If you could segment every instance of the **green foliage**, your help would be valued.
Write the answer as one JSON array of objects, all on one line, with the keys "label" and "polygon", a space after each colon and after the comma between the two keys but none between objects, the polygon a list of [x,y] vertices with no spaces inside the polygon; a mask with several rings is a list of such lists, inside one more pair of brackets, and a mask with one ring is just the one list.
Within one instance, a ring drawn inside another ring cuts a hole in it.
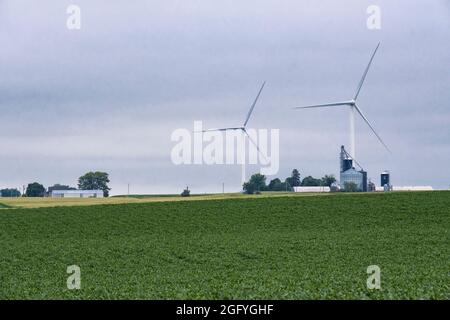
[{"label": "green foliage", "polygon": [[326,186],[331,187],[331,186],[335,181],[336,183],[336,179],[334,175],[325,175],[321,180],[321,184],[322,186]]},{"label": "green foliage", "polygon": [[108,173],[104,172],[100,172],[89,172],[82,176],[78,180],[78,188],[82,190],[103,190],[104,197],[108,197],[110,188],[106,185],[110,182],[108,175]]},{"label": "green foliage", "polygon": [[48,193],[50,193],[55,190],[76,190],[76,188],[71,187],[67,185],[55,184],[52,186],[48,187]]},{"label": "green foliage", "polygon": [[291,177],[287,177],[289,178],[286,178],[284,183],[288,185],[289,185],[290,188],[293,184],[293,178]]},{"label": "green foliage", "polygon": [[25,194],[27,197],[43,197],[45,194],[45,189],[43,185],[36,182],[28,184]]},{"label": "green foliage", "polygon": [[20,197],[21,195],[20,191],[18,189],[14,188],[7,188],[5,189],[1,189],[0,191],[1,197]]},{"label": "green foliage", "polygon": [[292,191],[292,189],[289,183],[289,179],[291,178],[287,178],[285,182],[281,182],[280,179],[277,178],[272,180],[271,181],[266,189],[268,191]]},{"label": "green foliage", "polygon": [[321,179],[317,179],[311,176],[307,176],[302,181],[298,170],[294,169],[290,177],[286,178],[285,182],[283,184],[280,179],[276,178],[271,180],[267,188],[268,191],[293,191],[293,187],[302,186],[331,186],[336,180],[334,175],[326,175]]},{"label": "green foliage", "polygon": [[345,182],[344,185],[344,189],[341,191],[348,192],[356,192],[360,191],[357,184],[353,182]]},{"label": "green foliage", "polygon": [[301,185],[301,180],[299,171],[296,169],[295,168],[292,172],[290,184],[291,187],[296,187]]},{"label": "green foliage", "polygon": [[288,179],[287,177],[284,183],[282,183],[281,188],[282,188],[281,191],[293,191],[292,183],[293,185],[292,177],[288,177]]},{"label": "green foliage", "polygon": [[306,176],[302,181],[301,186],[322,186],[322,181],[323,180],[314,178],[311,176]]},{"label": "green foliage", "polygon": [[247,194],[254,194],[256,191],[256,186],[248,182],[244,182],[243,187],[243,191]]},{"label": "green foliage", "polygon": [[279,178],[275,178],[269,182],[269,184],[267,188],[270,191],[280,191],[283,190],[279,188],[282,182],[281,181]]},{"label": "green foliage", "polygon": [[[450,299],[448,268],[448,233],[450,222],[450,192],[344,194],[340,193],[323,196],[298,196],[200,201],[182,201],[158,203],[29,209],[3,209],[0,226],[0,299],[445,299]],[[367,267],[374,264],[379,265],[382,273],[381,290],[369,291],[366,286]],[[80,265],[82,290],[66,290],[67,265]]]},{"label": "green foliage", "polygon": [[249,194],[258,193],[267,189],[266,184],[266,178],[265,176],[258,173],[253,175],[252,175],[249,181],[250,182],[245,182],[243,185],[243,189],[245,193]]}]

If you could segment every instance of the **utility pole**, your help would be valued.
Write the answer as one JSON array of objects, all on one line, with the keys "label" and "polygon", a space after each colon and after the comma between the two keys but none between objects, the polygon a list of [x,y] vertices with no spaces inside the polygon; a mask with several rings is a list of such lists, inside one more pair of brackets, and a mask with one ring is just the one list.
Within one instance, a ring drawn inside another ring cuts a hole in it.
[{"label": "utility pole", "polygon": [[127,197],[129,197],[130,193],[130,185],[128,182],[127,189]]},{"label": "utility pole", "polygon": [[222,192],[224,195],[225,191],[225,185],[226,184],[222,183]]}]

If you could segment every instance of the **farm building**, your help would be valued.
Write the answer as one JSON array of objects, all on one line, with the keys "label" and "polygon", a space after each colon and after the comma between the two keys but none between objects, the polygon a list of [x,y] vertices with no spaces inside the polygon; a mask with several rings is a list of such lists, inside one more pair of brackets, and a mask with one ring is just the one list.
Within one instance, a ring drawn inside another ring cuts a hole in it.
[{"label": "farm building", "polygon": [[330,187],[326,186],[304,186],[302,187],[293,187],[295,193],[296,192],[314,192],[314,193],[318,192],[322,193],[323,192],[329,192],[331,191]]},{"label": "farm building", "polygon": [[[392,186],[392,191],[432,191],[434,190],[432,186]],[[376,191],[385,191],[384,188],[385,187],[378,187],[377,186]]]},{"label": "farm building", "polygon": [[367,190],[367,174],[364,170],[358,171],[353,167],[341,173],[340,172],[340,177],[341,185],[344,189],[346,183],[354,183],[359,191],[363,191],[366,192]]},{"label": "farm building", "polygon": [[103,191],[101,190],[52,190],[50,196],[54,198],[103,198]]},{"label": "farm building", "polygon": [[[356,160],[353,159],[347,152],[343,146],[341,146],[340,161],[340,180],[341,188],[345,189],[347,183],[352,183],[356,185],[358,191],[367,192],[368,189],[367,172],[363,170]],[[354,163],[360,167],[360,170],[355,170]]]}]

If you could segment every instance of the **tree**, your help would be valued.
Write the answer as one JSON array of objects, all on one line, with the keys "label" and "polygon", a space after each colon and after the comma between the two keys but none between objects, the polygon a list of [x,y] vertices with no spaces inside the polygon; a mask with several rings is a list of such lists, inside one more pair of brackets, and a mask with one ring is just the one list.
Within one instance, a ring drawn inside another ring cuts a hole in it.
[{"label": "tree", "polygon": [[251,176],[250,181],[250,183],[254,184],[257,192],[264,191],[267,189],[266,182],[266,176],[258,173]]},{"label": "tree", "polygon": [[313,178],[312,176],[306,176],[302,181],[301,186],[321,186],[322,184],[322,180],[320,179]]},{"label": "tree", "polygon": [[269,182],[268,189],[270,191],[281,191],[278,189],[281,184],[281,180],[278,178],[276,178],[274,179]]},{"label": "tree", "polygon": [[78,188],[82,190],[102,190],[105,198],[109,196],[109,190],[111,190],[107,185],[110,181],[108,177],[108,173],[102,172],[96,171],[98,172],[89,172],[82,176],[78,180]]},{"label": "tree", "polygon": [[243,189],[246,194],[254,194],[256,190],[255,185],[254,185],[249,182],[245,182],[243,185]]},{"label": "tree", "polygon": [[342,191],[347,192],[356,192],[360,191],[357,184],[353,182],[345,182],[344,185],[344,190]]},{"label": "tree", "polygon": [[281,182],[281,180],[277,178],[271,180],[266,190],[271,191],[291,191],[292,189],[289,182],[290,177],[286,179],[286,182]]},{"label": "tree", "polygon": [[20,191],[18,189],[14,188],[8,188],[0,190],[1,197],[20,197],[21,195]]},{"label": "tree", "polygon": [[335,181],[336,183],[336,178],[332,174],[330,175],[326,175],[321,179],[322,181],[322,186],[326,186],[331,187],[331,186]]},{"label": "tree", "polygon": [[288,177],[287,179],[286,177],[284,184],[287,185],[292,186],[293,184],[293,179],[292,177]]},{"label": "tree", "polygon": [[289,178],[286,178],[284,183],[282,183],[281,187],[281,191],[293,191],[293,186],[292,188],[293,182],[293,178],[291,177],[287,177]]},{"label": "tree", "polygon": [[48,187],[47,191],[48,191],[49,195],[53,190],[76,190],[76,188],[71,187],[67,185],[55,184],[52,186]]},{"label": "tree", "polygon": [[256,174],[252,175],[249,181],[243,184],[243,190],[248,194],[253,194],[253,193],[262,191],[266,190],[266,178],[265,176],[258,173],[259,174]]},{"label": "tree", "polygon": [[27,197],[43,197],[45,194],[45,189],[43,185],[36,182],[28,184],[28,185],[25,193]]},{"label": "tree", "polygon": [[299,171],[296,169],[295,168],[292,172],[291,179],[291,187],[296,187],[301,185],[301,179]]}]

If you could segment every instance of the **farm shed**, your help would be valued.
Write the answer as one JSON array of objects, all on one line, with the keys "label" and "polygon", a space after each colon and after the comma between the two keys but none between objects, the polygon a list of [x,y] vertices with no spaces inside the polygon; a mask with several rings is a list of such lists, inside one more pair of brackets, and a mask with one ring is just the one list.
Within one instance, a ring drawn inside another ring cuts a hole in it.
[{"label": "farm shed", "polygon": [[51,197],[56,198],[103,198],[103,191],[101,190],[53,190],[51,193]]}]

